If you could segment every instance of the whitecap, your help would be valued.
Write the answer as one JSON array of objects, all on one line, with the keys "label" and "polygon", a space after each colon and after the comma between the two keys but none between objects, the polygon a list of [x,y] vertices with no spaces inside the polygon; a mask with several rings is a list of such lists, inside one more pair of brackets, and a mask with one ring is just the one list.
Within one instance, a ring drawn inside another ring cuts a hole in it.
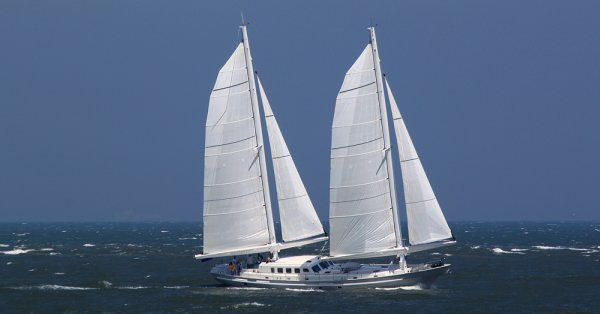
[{"label": "whitecap", "polygon": [[87,244],[83,244],[83,247],[95,247],[95,245],[90,243],[85,243]]},{"label": "whitecap", "polygon": [[49,255],[53,256],[58,255],[60,255],[60,253],[52,252],[53,253],[49,253]]},{"label": "whitecap", "polygon": [[567,248],[568,250],[577,251],[588,251],[588,249],[582,248],[574,248],[571,247]]},{"label": "whitecap", "polygon": [[114,287],[117,289],[131,290],[146,289],[151,287],[143,286],[126,286],[122,287]]},{"label": "whitecap", "polygon": [[113,284],[111,282],[104,280],[103,280],[99,282],[100,285],[105,288],[109,288],[112,287]]},{"label": "whitecap", "polygon": [[408,291],[419,291],[424,289],[420,286],[418,285],[414,285],[412,286],[405,286],[399,287],[400,289]]},{"label": "whitecap", "polygon": [[30,269],[27,271],[31,272],[35,271],[35,269]]},{"label": "whitecap", "polygon": [[52,274],[56,275],[65,275],[65,273],[59,272],[56,272]]},{"label": "whitecap", "polygon": [[184,238],[186,237],[182,238],[178,238],[178,240],[195,240],[198,238],[194,237]]},{"label": "whitecap", "polygon": [[98,288],[84,287],[71,286],[53,285],[39,285],[37,286],[24,286],[12,287],[8,287],[9,289],[22,290],[93,290]]},{"label": "whitecap", "polygon": [[2,253],[8,255],[14,255],[23,254],[34,251],[36,250],[32,249],[24,249],[18,248],[8,251],[0,251],[0,253]]},{"label": "whitecap", "polygon": [[25,232],[27,233],[14,234],[17,236],[23,236],[31,234],[29,233]]},{"label": "whitecap", "polygon": [[44,248],[40,249],[40,251],[54,251],[54,249],[52,248]]},{"label": "whitecap", "polygon": [[516,248],[512,248],[511,251],[514,252],[519,252],[528,251],[528,249],[522,249]]},{"label": "whitecap", "polygon": [[436,252],[432,253],[429,255],[440,255],[440,253]]},{"label": "whitecap", "polygon": [[506,251],[500,248],[493,248],[492,251],[495,254],[525,254],[521,252],[516,252]]},{"label": "whitecap", "polygon": [[324,292],[324,290],[309,289],[293,288],[287,288],[284,290],[288,291],[299,292]]},{"label": "whitecap", "polygon": [[169,233],[169,231],[165,230],[161,230],[161,233]]},{"label": "whitecap", "polygon": [[189,286],[163,286],[164,289],[185,289],[191,287]]},{"label": "whitecap", "polygon": [[5,244],[1,244],[0,242],[0,247],[8,247],[11,245]]},{"label": "whitecap", "polygon": [[253,306],[262,307],[266,306],[265,304],[256,302],[246,302],[242,303],[236,304],[232,306],[235,309],[237,309],[241,307]]},{"label": "whitecap", "polygon": [[268,288],[251,287],[228,287],[225,289],[232,290],[264,290]]},{"label": "whitecap", "polygon": [[533,246],[534,248],[542,250],[562,250],[567,248],[560,246],[543,246],[539,245],[537,246]]},{"label": "whitecap", "polygon": [[478,245],[475,245],[477,246],[472,246],[469,248],[474,249],[478,249],[482,246]]}]

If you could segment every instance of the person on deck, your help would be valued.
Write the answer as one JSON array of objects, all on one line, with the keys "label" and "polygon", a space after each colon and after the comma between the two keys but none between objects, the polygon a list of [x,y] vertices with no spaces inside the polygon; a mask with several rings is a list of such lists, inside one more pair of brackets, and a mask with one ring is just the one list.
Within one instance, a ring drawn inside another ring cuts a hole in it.
[{"label": "person on deck", "polygon": [[247,268],[253,268],[254,266],[254,260],[252,255],[250,254],[249,254],[246,263],[247,261]]}]

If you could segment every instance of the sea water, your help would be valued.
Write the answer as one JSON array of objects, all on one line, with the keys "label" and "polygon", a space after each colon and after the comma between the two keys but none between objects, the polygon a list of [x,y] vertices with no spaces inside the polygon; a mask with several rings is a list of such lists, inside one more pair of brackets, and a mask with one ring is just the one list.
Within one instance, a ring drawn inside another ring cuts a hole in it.
[{"label": "sea water", "polygon": [[[213,264],[228,261],[224,259],[202,263],[193,259],[193,255],[201,252],[202,238],[201,223],[0,223],[0,313],[32,312],[42,313],[55,312],[203,312],[309,313],[318,312],[380,313],[419,312],[446,313],[491,312],[529,313],[534,312],[600,312],[600,223],[511,223],[455,222],[450,224],[458,241],[458,245],[408,256],[411,263],[443,259],[452,265],[450,274],[443,275],[430,290],[417,286],[397,288],[323,291],[308,289],[229,288],[219,285],[208,273]],[[318,254],[324,249],[322,242],[285,251],[281,255]],[[380,259],[384,264],[390,260]]]}]

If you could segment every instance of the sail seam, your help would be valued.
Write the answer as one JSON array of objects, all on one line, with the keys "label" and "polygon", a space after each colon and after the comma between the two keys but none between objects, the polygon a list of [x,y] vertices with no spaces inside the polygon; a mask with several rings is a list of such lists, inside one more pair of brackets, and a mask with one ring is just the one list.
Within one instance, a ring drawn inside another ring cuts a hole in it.
[{"label": "sail seam", "polygon": [[375,150],[363,153],[349,155],[341,156],[330,157],[330,159],[337,159],[348,158],[365,155],[372,154],[377,152],[381,152],[383,150],[379,149],[376,149],[378,150]]},{"label": "sail seam", "polygon": [[400,160],[400,162],[407,162],[417,160],[420,158],[418,157],[413,158],[404,160]]},{"label": "sail seam", "polygon": [[374,181],[366,183],[357,184],[355,185],[339,186],[333,187],[335,186],[330,186],[330,189],[335,189],[350,188],[354,187],[370,185],[370,184],[382,182],[386,180],[388,180],[387,176],[386,178],[379,180]]},{"label": "sail seam", "polygon": [[225,198],[213,199],[204,199],[204,202],[211,202],[216,201],[229,200],[233,199],[240,198],[254,194],[259,193],[257,192],[262,192],[262,189],[259,189],[259,190],[249,193],[237,196],[229,197]]},{"label": "sail seam", "polygon": [[249,82],[250,81],[246,81],[239,83],[225,87],[214,89],[211,91],[215,92],[213,91],[218,91],[234,87],[244,84]]},{"label": "sail seam", "polygon": [[353,88],[338,92],[340,93],[338,94],[340,94],[350,91],[359,89],[364,87],[369,86],[376,83],[376,81],[366,84]]},{"label": "sail seam", "polygon": [[[332,151],[334,149],[341,149],[359,146],[364,144],[368,144],[369,143],[374,142],[383,138],[382,136],[375,138],[370,140],[359,143],[348,145],[346,146],[332,147]],[[355,155],[369,154],[367,153],[375,152],[373,151],[371,151],[369,152],[357,154]],[[379,149],[375,151],[377,151],[382,150],[380,149]],[[354,156],[352,155],[347,155],[350,156]]]},{"label": "sail seam", "polygon": [[209,125],[204,126],[206,127],[214,127],[222,125],[226,125],[236,123],[245,121],[253,119],[253,116],[250,116],[250,117],[237,120],[228,122],[221,123]]},{"label": "sail seam", "polygon": [[413,204],[426,202],[436,200],[436,197],[433,198],[420,201],[408,202],[404,203],[407,205]]},{"label": "sail seam", "polygon": [[230,92],[226,94],[221,94],[215,95],[211,93],[210,99],[211,98],[217,98],[233,96],[244,94],[248,93],[249,91],[247,90],[242,91],[233,93]]},{"label": "sail seam", "polygon": [[279,198],[280,201],[282,201],[298,198],[304,197],[309,195],[306,193],[298,196],[289,197],[285,198]]},{"label": "sail seam", "polygon": [[272,157],[273,160],[281,158],[290,157],[291,157],[291,154],[288,154],[286,155],[274,157]]},{"label": "sail seam", "polygon": [[387,191],[386,192],[373,196],[363,198],[359,199],[346,200],[340,201],[330,201],[330,203],[336,203],[334,204],[341,203],[345,203],[359,201],[376,198],[381,196],[386,195],[390,192]]},{"label": "sail seam", "polygon": [[206,148],[211,148],[224,146],[241,142],[255,137],[255,135],[252,135],[252,136],[238,140],[231,142],[216,145],[206,146],[204,147]]},{"label": "sail seam", "polygon": [[206,157],[210,157],[221,156],[226,155],[233,154],[249,150],[254,150],[258,148],[256,147],[249,147],[251,148],[247,148],[230,152],[216,154],[204,155]]},{"label": "sail seam", "polygon": [[340,125],[339,126],[333,125],[332,128],[337,128],[350,127],[362,125],[371,123],[376,122],[381,120],[381,118],[377,119],[364,122],[354,124]]},{"label": "sail seam", "polygon": [[223,213],[205,214],[204,213],[203,217],[212,216],[219,216],[226,215],[235,214],[248,211],[259,208],[266,206],[263,204],[260,205],[255,207],[245,209],[238,211]]},{"label": "sail seam", "polygon": [[250,178],[237,181],[229,182],[225,183],[221,183],[209,185],[204,185],[204,187],[208,187],[221,186],[228,185],[245,182],[253,180],[261,177],[260,175],[258,176],[252,177]]},{"label": "sail seam", "polygon": [[377,213],[389,210],[393,208],[389,207],[391,208],[380,209],[382,210],[377,210],[372,212],[349,215],[330,216],[329,217],[330,219],[343,218],[361,216],[363,216]]},{"label": "sail seam", "polygon": [[[336,100],[338,100],[355,99],[373,95],[377,94],[377,92],[369,92],[371,93],[366,93],[358,95],[353,95],[344,97],[340,97],[340,95],[339,94],[336,98]],[[350,105],[348,104],[341,104],[344,105]]]}]

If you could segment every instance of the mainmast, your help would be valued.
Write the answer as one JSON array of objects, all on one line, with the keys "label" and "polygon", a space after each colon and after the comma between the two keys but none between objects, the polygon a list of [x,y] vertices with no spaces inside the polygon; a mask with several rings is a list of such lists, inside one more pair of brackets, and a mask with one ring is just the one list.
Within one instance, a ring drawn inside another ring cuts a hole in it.
[{"label": "mainmast", "polygon": [[383,88],[383,81],[377,44],[375,30],[373,26],[368,28],[370,32],[370,40],[373,53],[375,72],[378,97],[382,122],[384,145],[387,169],[388,173],[393,215],[395,233],[396,237],[396,247],[400,248],[404,247],[400,227],[400,222],[398,214],[398,209],[396,197],[396,193],[394,175],[392,159],[389,129],[386,106]]},{"label": "mainmast", "polygon": [[252,108],[258,149],[259,162],[261,174],[261,178],[265,203],[265,208],[267,220],[269,236],[269,244],[273,244],[277,243],[274,226],[270,194],[267,172],[264,145],[262,132],[261,117],[259,109],[254,72],[250,50],[250,46],[247,33],[247,28],[245,23],[241,26],[243,37],[243,41],[247,72],[251,97]]}]

